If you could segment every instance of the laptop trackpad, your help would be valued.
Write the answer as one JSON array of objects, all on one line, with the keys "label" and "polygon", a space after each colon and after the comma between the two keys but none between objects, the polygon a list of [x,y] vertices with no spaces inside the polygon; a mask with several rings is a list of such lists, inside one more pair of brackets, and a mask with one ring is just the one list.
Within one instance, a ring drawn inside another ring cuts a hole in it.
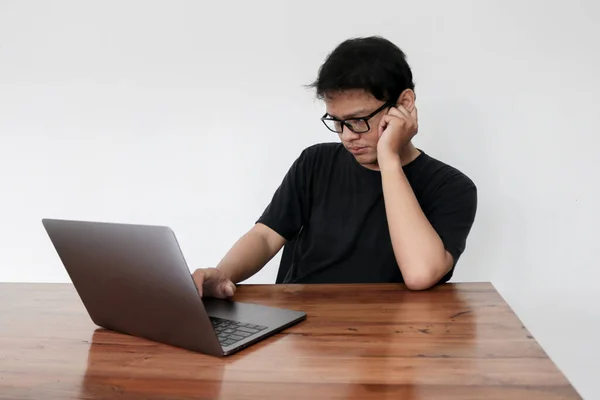
[{"label": "laptop trackpad", "polygon": [[303,313],[295,311],[253,304],[220,299],[207,298],[202,300],[209,316],[232,320],[238,322],[256,324],[272,327],[275,325],[285,324],[297,318]]}]

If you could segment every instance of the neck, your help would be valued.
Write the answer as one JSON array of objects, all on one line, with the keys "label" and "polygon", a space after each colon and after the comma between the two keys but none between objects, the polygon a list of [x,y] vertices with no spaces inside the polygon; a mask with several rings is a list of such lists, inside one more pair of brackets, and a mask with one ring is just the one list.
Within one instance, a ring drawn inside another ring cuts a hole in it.
[{"label": "neck", "polygon": [[413,142],[408,142],[410,143],[406,146],[404,148],[401,152],[400,157],[401,161],[401,165],[404,166],[410,163],[416,159],[421,153],[412,143]]}]

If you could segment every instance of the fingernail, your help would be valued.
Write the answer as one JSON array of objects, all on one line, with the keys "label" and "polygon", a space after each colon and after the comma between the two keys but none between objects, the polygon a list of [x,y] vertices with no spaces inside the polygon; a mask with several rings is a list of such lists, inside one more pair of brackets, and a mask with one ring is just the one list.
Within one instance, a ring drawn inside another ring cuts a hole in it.
[{"label": "fingernail", "polygon": [[227,291],[228,296],[233,296],[234,294],[234,289],[232,285],[234,284],[229,283],[231,284],[228,284],[226,288],[226,293]]}]

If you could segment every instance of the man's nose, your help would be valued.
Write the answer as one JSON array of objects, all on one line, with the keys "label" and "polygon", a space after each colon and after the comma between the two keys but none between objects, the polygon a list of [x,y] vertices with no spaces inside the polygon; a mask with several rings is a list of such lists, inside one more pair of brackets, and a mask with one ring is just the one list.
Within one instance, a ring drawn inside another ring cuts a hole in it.
[{"label": "man's nose", "polygon": [[357,139],[360,135],[354,132],[347,126],[343,124],[342,127],[342,131],[340,135],[342,140],[347,141],[353,140]]}]

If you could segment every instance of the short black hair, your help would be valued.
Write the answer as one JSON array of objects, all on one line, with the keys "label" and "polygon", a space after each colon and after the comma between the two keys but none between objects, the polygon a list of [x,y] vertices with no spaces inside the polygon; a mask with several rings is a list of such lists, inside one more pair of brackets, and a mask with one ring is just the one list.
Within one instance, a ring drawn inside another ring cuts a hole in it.
[{"label": "short black hair", "polygon": [[402,92],[407,89],[414,90],[413,76],[405,54],[401,49],[387,39],[377,36],[348,39],[337,46],[327,57],[324,63],[320,68],[317,79],[309,86],[315,89],[318,97],[322,99],[328,95],[347,90],[363,90],[369,93],[379,100],[384,101],[396,101]]}]

